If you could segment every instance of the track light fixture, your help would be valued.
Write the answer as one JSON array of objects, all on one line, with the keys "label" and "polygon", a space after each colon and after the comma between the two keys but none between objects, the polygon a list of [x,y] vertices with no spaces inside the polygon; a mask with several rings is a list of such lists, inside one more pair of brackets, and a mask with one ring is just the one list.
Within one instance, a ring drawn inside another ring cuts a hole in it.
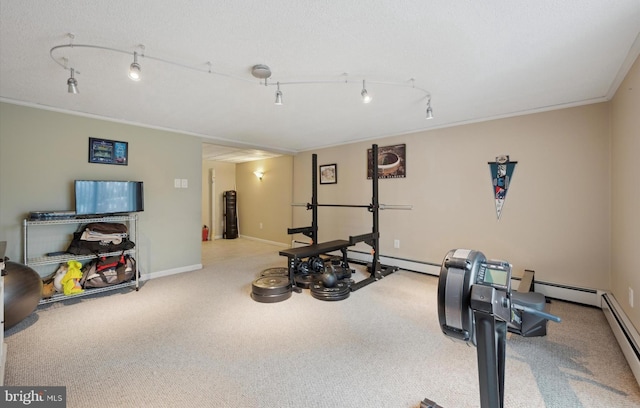
[{"label": "track light fixture", "polygon": [[79,92],[77,85],[77,81],[74,77],[74,68],[70,68],[70,77],[67,81],[68,89],[68,93],[76,94],[80,93]]},{"label": "track light fixture", "polygon": [[128,77],[134,81],[140,81],[141,77],[141,68],[137,61],[137,55],[138,55],[136,51],[135,50],[133,54],[134,56],[134,60],[130,67]]},{"label": "track light fixture", "polygon": [[280,84],[281,83],[277,82],[277,88],[275,104],[277,105],[281,105],[283,104],[282,99],[282,93],[280,90]]},{"label": "track light fixture", "polygon": [[[183,63],[146,55],[144,44],[139,44],[133,54],[133,61],[130,65],[128,77],[137,82],[141,79],[141,67],[138,61],[138,56],[142,56],[148,61],[153,61],[189,70],[212,74],[237,81],[249,83],[255,81],[245,75],[236,75],[212,70],[212,65],[210,61],[204,63],[206,67],[192,66]],[[277,86],[275,104],[283,105],[283,94],[279,85],[285,86],[319,84],[333,85],[342,83],[347,84],[359,83],[359,80],[349,80],[347,73],[341,74],[342,79],[312,80],[305,81],[267,82],[273,73],[268,65],[261,64],[255,64],[250,69],[251,76],[260,80],[260,84],[267,86]],[[75,70],[67,66],[68,58],[53,55],[59,50],[69,48],[87,48],[131,55],[131,51],[123,50],[104,46],[87,44],[73,44],[75,36],[69,32],[69,43],[55,46],[50,49],[50,57],[60,66],[71,73],[67,81],[68,93],[78,94],[77,81],[74,76]],[[415,86],[415,80],[413,78],[404,82],[386,82],[368,80],[372,83],[383,86],[400,87],[409,87],[424,94],[424,98],[427,99],[426,118],[433,119],[433,111],[431,105],[431,94],[427,90]],[[363,103],[369,103],[373,100],[366,88],[366,83],[363,78],[361,93]]]},{"label": "track light fixture", "polygon": [[371,102],[372,98],[368,93],[365,86],[365,80],[363,80],[363,88],[361,92],[363,103],[367,104]]},{"label": "track light fixture", "polygon": [[426,115],[426,119],[433,119],[433,111],[431,107],[431,98],[429,97],[427,104]]}]

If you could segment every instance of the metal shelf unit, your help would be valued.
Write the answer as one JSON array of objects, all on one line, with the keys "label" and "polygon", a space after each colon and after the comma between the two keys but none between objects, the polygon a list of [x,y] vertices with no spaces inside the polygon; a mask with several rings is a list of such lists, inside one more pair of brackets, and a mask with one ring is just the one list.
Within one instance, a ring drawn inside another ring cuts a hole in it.
[{"label": "metal shelf unit", "polygon": [[[37,235],[37,232],[33,231],[34,227],[43,227],[57,225],[62,225],[85,224],[97,222],[119,222],[128,224],[129,236],[136,246],[130,250],[126,250],[124,254],[131,254],[136,260],[134,278],[130,281],[101,288],[94,288],[86,289],[81,293],[69,296],[59,293],[54,295],[50,298],[40,300],[39,305],[50,303],[63,300],[116,290],[121,288],[134,287],[137,292],[139,290],[138,249],[138,218],[137,214],[110,216],[90,218],[79,218],[44,220],[23,220],[23,236],[24,242],[23,255],[23,263],[28,266],[34,268],[49,265],[54,265],[64,263],[70,260],[75,260],[80,262],[90,260],[96,258],[96,255],[80,255],[68,254],[52,256],[41,255],[40,253],[36,256],[31,256],[30,249],[32,236]],[[121,254],[122,250],[117,252],[101,253],[100,256],[112,256]]]}]

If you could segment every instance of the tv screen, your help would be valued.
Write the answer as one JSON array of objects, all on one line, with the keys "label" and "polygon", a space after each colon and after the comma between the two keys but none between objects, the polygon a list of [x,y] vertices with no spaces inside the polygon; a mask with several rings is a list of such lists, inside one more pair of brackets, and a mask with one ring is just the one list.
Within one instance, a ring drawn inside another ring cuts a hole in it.
[{"label": "tv screen", "polygon": [[76,215],[91,215],[114,214],[140,212],[144,210],[143,189],[143,182],[137,181],[108,181],[86,180],[75,180],[75,207]]}]

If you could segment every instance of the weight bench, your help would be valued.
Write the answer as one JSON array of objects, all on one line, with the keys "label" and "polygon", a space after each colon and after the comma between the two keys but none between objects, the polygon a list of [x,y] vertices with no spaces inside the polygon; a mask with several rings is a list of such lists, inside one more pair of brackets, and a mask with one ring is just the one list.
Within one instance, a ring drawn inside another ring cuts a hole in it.
[{"label": "weight bench", "polygon": [[301,290],[296,284],[294,277],[295,270],[298,263],[301,259],[328,253],[338,250],[342,251],[342,258],[344,265],[348,265],[347,254],[347,248],[355,244],[353,244],[346,240],[336,240],[332,241],[300,247],[286,249],[279,252],[279,255],[288,257],[288,271],[293,290],[299,293]]}]

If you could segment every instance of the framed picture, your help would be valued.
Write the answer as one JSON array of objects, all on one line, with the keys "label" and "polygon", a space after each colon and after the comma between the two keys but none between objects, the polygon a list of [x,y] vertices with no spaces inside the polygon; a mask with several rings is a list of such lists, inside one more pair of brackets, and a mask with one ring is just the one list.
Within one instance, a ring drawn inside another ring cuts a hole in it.
[{"label": "framed picture", "polygon": [[325,165],[319,165],[320,173],[320,184],[337,184],[337,164],[329,164]]},{"label": "framed picture", "polygon": [[128,142],[110,140],[93,138],[89,138],[89,163],[111,164],[116,165],[128,165]]},{"label": "framed picture", "polygon": [[[389,146],[379,147],[378,150],[377,166],[379,179],[396,178],[406,178],[406,144],[398,144]],[[373,163],[372,150],[371,148],[367,150],[367,178],[370,179],[373,177]]]}]

